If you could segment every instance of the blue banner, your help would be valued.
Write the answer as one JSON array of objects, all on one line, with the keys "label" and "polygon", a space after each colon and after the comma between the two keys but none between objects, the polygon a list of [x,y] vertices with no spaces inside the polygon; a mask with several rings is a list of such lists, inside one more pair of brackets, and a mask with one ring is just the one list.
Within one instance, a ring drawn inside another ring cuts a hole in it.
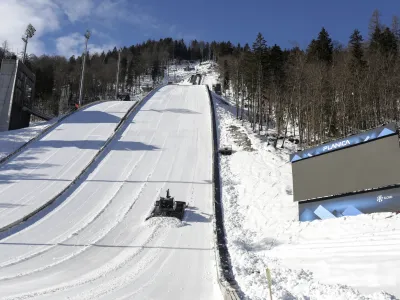
[{"label": "blue banner", "polygon": [[400,187],[394,187],[392,188],[384,189],[338,197],[323,200],[319,200],[299,202],[299,221],[306,221],[321,220],[346,216],[353,216],[370,213],[381,212],[400,212]]},{"label": "blue banner", "polygon": [[341,139],[324,144],[320,145],[316,147],[294,153],[290,155],[290,161],[293,163],[297,161],[313,157],[320,155],[352,146],[363,143],[378,139],[383,137],[392,135],[397,134],[397,129],[395,123],[391,123],[384,126],[371,130],[355,135],[350,136],[346,138]]}]

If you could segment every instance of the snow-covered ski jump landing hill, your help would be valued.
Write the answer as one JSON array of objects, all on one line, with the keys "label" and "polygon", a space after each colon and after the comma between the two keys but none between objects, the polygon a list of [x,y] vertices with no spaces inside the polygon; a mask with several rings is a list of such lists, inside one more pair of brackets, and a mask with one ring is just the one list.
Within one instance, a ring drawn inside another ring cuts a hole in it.
[{"label": "snow-covered ski jump landing hill", "polygon": [[[0,166],[0,227],[4,228],[14,224],[11,229],[0,231],[0,299],[224,299],[218,281],[215,238],[213,228],[213,150],[211,108],[207,87],[189,84],[190,72],[179,71],[180,78],[187,78],[178,85],[166,85],[156,89],[139,103],[110,101],[94,105],[73,114]],[[219,144],[233,145],[234,155],[220,157],[221,192],[227,245],[234,275],[243,299],[259,300],[270,299],[266,271],[268,267],[272,276],[272,299],[347,300],[391,300],[400,297],[400,214],[382,213],[309,222],[299,222],[297,207],[293,201],[291,168],[287,157],[296,145],[287,141],[284,148],[275,149],[263,141],[265,133],[255,134],[246,121],[237,120],[234,105],[229,105],[230,99],[213,94]],[[152,218],[145,221],[158,198],[165,195],[167,188],[176,201],[185,201],[189,204],[182,222],[172,218]],[[0,136],[0,159],[39,132],[39,128],[19,131],[23,137],[16,139],[9,133]],[[218,81],[218,72],[212,64],[203,64],[195,70],[204,75],[202,83],[211,86]]]},{"label": "snow-covered ski jump landing hill", "polygon": [[[98,160],[77,183],[38,219],[15,233],[3,236],[0,240],[0,299],[222,299],[217,277],[215,262],[213,225],[212,142],[210,103],[206,86],[176,86],[168,85],[161,88],[139,105],[123,124],[119,132],[99,156]],[[76,174],[110,134],[119,118],[127,111],[129,102],[114,102],[102,104],[85,113],[78,114],[1,168],[1,223],[6,224],[16,219],[33,204],[40,203],[51,197],[56,189],[74,179]],[[188,202],[189,206],[182,223],[172,218],[167,219],[155,218],[144,221],[160,195],[164,196],[167,189],[176,200]]]},{"label": "snow-covered ski jump landing hill", "polygon": [[0,195],[1,199],[0,210],[0,231],[19,222],[43,206],[50,200],[56,196],[75,179],[101,148],[113,132],[119,122],[133,104],[132,102],[104,102],[87,108],[77,112],[68,117],[49,132],[32,143],[13,159],[0,166]]}]

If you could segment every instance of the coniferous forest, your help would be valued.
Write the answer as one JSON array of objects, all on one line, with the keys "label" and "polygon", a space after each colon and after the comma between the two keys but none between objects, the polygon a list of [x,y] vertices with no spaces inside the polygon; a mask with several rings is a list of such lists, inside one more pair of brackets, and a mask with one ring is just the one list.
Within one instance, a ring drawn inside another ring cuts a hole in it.
[{"label": "coniferous forest", "polygon": [[[265,130],[267,125],[276,128],[280,136],[299,135],[301,146],[309,146],[352,134],[392,121],[399,122],[400,96],[400,26],[398,17],[393,17],[393,22],[389,26],[380,23],[379,11],[375,11],[370,19],[368,36],[363,37],[358,29],[350,33],[347,46],[335,43],[326,28],[321,29],[317,38],[312,40],[306,49],[295,48],[283,50],[277,45],[269,45],[260,32],[252,45],[234,47],[220,51],[219,64],[225,87],[229,84],[237,105],[237,118],[247,118],[252,124],[254,131]],[[274,138],[274,147],[278,141]]]},{"label": "coniferous forest", "polygon": [[[290,49],[283,49],[278,45],[270,45],[260,32],[252,44],[235,45],[230,42],[207,42],[194,40],[187,44],[182,40],[167,38],[157,41],[151,40],[121,49],[119,90],[130,91],[141,82],[146,74],[156,82],[163,78],[165,68],[170,64],[190,60],[204,61],[211,58],[218,63],[223,91],[230,90],[237,107],[237,117],[251,122],[254,131],[264,131],[267,127],[276,129],[281,136],[294,135],[299,136],[300,146],[309,146],[371,128],[392,121],[398,122],[400,117],[400,23],[398,17],[393,17],[392,24],[381,24],[379,11],[374,11],[369,22],[369,31],[367,36],[363,36],[358,29],[349,32],[348,45],[339,44],[330,36],[328,27],[320,29],[318,37],[310,42],[305,50],[296,46]],[[38,57],[30,55],[27,64],[36,74],[36,82],[35,105],[55,108],[63,87],[69,85],[74,98],[78,97],[83,56],[69,58],[45,55]],[[106,98],[115,95],[115,86],[118,57],[118,51],[115,47],[112,51],[100,53],[90,53],[86,62],[84,103],[94,101],[97,97]],[[7,49],[5,42],[0,49],[0,60]],[[280,146],[276,138],[273,146]]]}]

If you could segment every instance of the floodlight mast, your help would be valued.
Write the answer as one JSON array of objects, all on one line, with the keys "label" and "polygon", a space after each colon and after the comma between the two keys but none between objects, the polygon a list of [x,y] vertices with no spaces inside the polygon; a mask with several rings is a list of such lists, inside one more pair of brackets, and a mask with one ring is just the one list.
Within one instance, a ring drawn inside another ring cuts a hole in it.
[{"label": "floodlight mast", "polygon": [[24,63],[26,59],[26,54],[28,39],[33,37],[36,30],[31,24],[29,24],[26,29],[25,34],[22,38],[22,39],[24,42],[23,60]]},{"label": "floodlight mast", "polygon": [[79,100],[79,108],[82,104],[83,86],[84,80],[85,64],[87,52],[88,41],[91,35],[91,32],[88,30],[87,30],[84,36],[86,40],[85,43],[85,51],[83,57],[83,61],[81,79],[80,85]]}]

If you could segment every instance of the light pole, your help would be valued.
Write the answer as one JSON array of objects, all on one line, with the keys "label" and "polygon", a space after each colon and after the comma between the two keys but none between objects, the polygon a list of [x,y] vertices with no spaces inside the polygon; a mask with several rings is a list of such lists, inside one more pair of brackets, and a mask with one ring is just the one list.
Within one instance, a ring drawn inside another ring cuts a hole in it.
[{"label": "light pole", "polygon": [[118,52],[118,56],[117,71],[116,82],[116,86],[115,99],[118,100],[118,89],[119,81],[120,65],[120,61],[121,51],[122,49],[120,48]]},{"label": "light pole", "polygon": [[23,61],[24,63],[26,58],[26,54],[28,39],[31,38],[32,38],[36,30],[31,24],[29,24],[26,29],[25,34],[22,38],[25,44],[24,47],[23,57]]},{"label": "light pole", "polygon": [[89,39],[91,34],[89,30],[87,30],[84,36],[85,36],[86,41],[85,44],[85,52],[83,58],[82,72],[81,77],[80,89],[79,96],[79,107],[81,106],[82,102],[83,87],[84,79],[85,64],[87,52],[87,48],[88,42]]}]

